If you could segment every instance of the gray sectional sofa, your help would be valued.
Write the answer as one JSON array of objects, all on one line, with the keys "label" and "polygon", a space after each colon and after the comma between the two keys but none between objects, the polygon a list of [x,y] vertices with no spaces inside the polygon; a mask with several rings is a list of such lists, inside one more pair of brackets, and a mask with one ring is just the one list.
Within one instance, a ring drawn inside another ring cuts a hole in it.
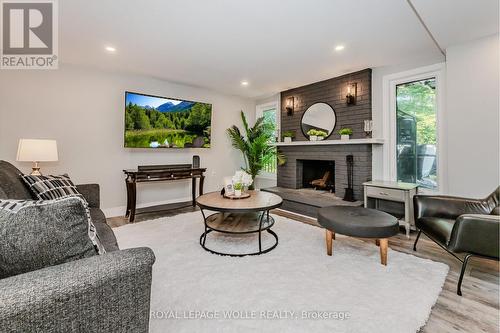
[{"label": "gray sectional sofa", "polygon": [[[147,332],[149,327],[149,318],[152,268],[155,258],[151,248],[139,248],[120,250],[113,231],[106,223],[105,217],[99,206],[99,186],[95,184],[76,186],[89,203],[92,218],[100,239],[107,253],[0,279],[0,332]],[[5,161],[0,161],[0,199],[34,199],[19,176],[21,172],[11,164]]]}]

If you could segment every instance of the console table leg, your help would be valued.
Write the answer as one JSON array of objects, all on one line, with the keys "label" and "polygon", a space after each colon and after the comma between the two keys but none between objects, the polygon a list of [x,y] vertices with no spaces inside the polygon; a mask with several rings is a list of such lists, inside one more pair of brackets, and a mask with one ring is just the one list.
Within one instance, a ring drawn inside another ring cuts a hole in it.
[{"label": "console table leg", "polygon": [[200,196],[203,195],[203,189],[205,176],[203,175],[201,175],[199,183],[199,194]]},{"label": "console table leg", "polygon": [[196,178],[192,178],[192,206],[195,207],[196,207]]},{"label": "console table leg", "polygon": [[131,194],[130,185],[128,181],[126,181],[127,200],[127,205],[125,217],[129,217],[130,216],[131,202]]},{"label": "console table leg", "polygon": [[130,185],[131,196],[129,222],[133,223],[135,219],[136,207],[136,184],[135,182],[131,182]]}]

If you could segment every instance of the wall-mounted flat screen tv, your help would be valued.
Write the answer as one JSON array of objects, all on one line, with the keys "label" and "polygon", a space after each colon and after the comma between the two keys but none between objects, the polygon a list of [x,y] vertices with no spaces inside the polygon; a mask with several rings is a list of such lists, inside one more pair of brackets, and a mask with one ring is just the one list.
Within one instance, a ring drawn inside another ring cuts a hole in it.
[{"label": "wall-mounted flat screen tv", "polygon": [[212,105],[208,103],[189,101],[130,92],[125,92],[125,140],[124,144],[126,148],[209,148],[211,143],[211,123]]}]

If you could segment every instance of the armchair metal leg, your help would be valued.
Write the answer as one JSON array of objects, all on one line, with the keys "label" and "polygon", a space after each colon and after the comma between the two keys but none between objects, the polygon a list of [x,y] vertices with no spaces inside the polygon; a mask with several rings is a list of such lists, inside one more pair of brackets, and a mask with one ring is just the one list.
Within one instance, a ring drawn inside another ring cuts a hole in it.
[{"label": "armchair metal leg", "polygon": [[468,261],[472,256],[471,254],[470,254],[465,257],[462,265],[461,272],[458,283],[457,288],[457,294],[460,296],[462,296],[461,287],[463,279],[463,278],[466,268]]},{"label": "armchair metal leg", "polygon": [[414,241],[413,251],[414,251],[418,250],[416,248],[417,243],[422,232],[421,230],[418,230],[418,234],[417,234],[415,242]]}]

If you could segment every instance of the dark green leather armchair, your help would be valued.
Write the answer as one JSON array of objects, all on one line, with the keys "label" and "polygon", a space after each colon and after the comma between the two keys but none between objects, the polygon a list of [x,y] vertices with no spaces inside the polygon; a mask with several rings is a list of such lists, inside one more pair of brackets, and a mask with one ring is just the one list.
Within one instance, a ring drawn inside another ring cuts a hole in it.
[{"label": "dark green leather armchair", "polygon": [[[499,253],[500,211],[499,202],[500,186],[485,199],[473,199],[445,196],[437,196],[415,195],[414,202],[415,222],[418,232],[413,248],[416,252],[416,246],[422,232],[449,253],[462,262],[462,268],[457,287],[457,294],[462,295],[461,286],[467,263],[472,256],[476,256],[499,261]],[[456,254],[466,254],[463,260]]]}]

